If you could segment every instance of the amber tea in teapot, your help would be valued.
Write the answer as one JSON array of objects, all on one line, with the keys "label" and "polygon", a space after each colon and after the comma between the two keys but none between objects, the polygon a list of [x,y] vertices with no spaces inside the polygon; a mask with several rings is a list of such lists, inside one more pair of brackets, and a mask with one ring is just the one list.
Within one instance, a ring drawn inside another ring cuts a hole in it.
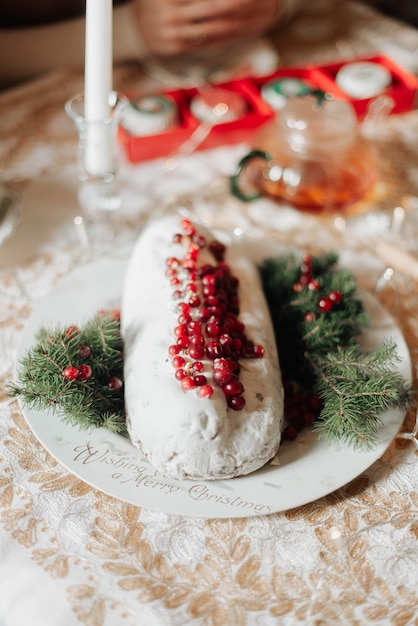
[{"label": "amber tea in teapot", "polygon": [[322,211],[339,209],[353,204],[363,197],[377,179],[376,153],[370,141],[363,137],[354,111],[349,103],[341,100],[329,99],[323,94],[291,98],[274,120],[263,127],[255,143],[257,147],[242,158],[235,173],[231,178],[231,187],[233,194],[246,202],[264,196],[288,202],[301,209]]}]

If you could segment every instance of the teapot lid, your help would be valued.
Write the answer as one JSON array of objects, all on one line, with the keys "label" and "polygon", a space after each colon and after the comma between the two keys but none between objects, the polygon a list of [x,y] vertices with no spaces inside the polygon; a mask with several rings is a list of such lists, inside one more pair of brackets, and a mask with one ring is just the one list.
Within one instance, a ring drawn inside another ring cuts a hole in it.
[{"label": "teapot lid", "polygon": [[298,144],[301,150],[309,144],[326,142],[336,146],[352,142],[356,135],[358,126],[357,119],[353,108],[349,102],[335,99],[321,92],[317,92],[306,96],[290,98],[278,116],[279,129],[290,139],[293,149],[298,150]]}]

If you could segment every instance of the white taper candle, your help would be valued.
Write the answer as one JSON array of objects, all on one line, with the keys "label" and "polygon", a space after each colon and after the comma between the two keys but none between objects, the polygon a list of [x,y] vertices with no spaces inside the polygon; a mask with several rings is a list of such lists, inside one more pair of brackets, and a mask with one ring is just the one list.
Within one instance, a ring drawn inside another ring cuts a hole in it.
[{"label": "white taper candle", "polygon": [[100,176],[110,171],[112,167],[113,153],[109,139],[109,130],[103,122],[110,117],[109,95],[112,90],[112,13],[113,9],[112,0],[86,0],[85,56],[84,97],[84,115],[87,126],[84,166],[90,174]]}]

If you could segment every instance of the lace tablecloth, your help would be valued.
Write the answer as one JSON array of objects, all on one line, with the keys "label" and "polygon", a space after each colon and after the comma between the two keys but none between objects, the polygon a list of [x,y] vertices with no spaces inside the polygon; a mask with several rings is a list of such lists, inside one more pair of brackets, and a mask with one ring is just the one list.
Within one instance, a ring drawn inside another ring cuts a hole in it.
[{"label": "lace tablecloth", "polygon": [[[174,173],[161,160],[135,166],[124,163],[120,175],[129,208],[121,213],[122,228],[114,240],[97,246],[73,222],[79,211],[76,200],[75,130],[63,111],[64,101],[82,87],[82,73],[60,73],[0,94],[0,160],[3,179],[23,194],[23,213],[15,234],[0,248],[0,380],[0,626],[19,626],[29,623],[38,626],[152,626],[175,625],[264,626],[299,624],[418,624],[418,477],[417,446],[412,438],[395,438],[383,456],[356,479],[319,500],[280,513],[228,519],[208,519],[157,512],[106,495],[77,478],[48,453],[32,433],[16,401],[5,390],[12,379],[23,328],[35,306],[67,276],[93,256],[123,255],[149,215],[167,205],[188,207],[207,223],[257,238],[275,238],[280,245],[300,246],[313,252],[336,248],[354,271],[362,288],[374,293],[394,317],[407,340],[415,382],[418,347],[417,286],[408,266],[388,280],[382,277],[387,264],[374,253],[379,242],[393,236],[393,210],[398,204],[408,208],[407,227],[394,242],[414,253],[417,231],[414,215],[418,205],[418,117],[416,111],[381,120],[375,136],[386,166],[386,193],[368,212],[352,217],[317,218],[262,200],[245,206],[229,197],[226,177],[248,146],[238,146],[197,153],[178,160]],[[273,38],[283,65],[328,62],[351,56],[384,52],[409,71],[418,71],[418,32],[358,5],[336,1],[314,2],[306,13]],[[136,64],[115,69],[115,88],[125,90],[153,82]],[[416,421],[412,409],[406,416],[401,431],[411,434]]]}]

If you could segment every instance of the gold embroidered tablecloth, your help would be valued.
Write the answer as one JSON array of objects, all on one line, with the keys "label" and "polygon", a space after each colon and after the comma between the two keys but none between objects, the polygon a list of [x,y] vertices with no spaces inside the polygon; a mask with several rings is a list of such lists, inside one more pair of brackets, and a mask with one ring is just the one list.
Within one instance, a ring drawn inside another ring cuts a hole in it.
[{"label": "gold embroidered tablecloth", "polygon": [[[382,120],[374,134],[383,157],[386,193],[370,212],[345,220],[316,218],[260,201],[246,207],[229,197],[225,178],[247,147],[234,146],[179,159],[174,175],[159,161],[134,166],[123,163],[120,177],[126,192],[136,199],[136,211],[121,214],[123,229],[117,241],[100,250],[88,246],[74,224],[76,214],[75,130],[63,111],[64,101],[82,88],[82,73],[57,73],[0,95],[0,158],[2,178],[23,194],[23,217],[15,233],[0,250],[0,626],[76,626],[158,626],[162,625],[261,626],[300,624],[418,624],[418,451],[412,439],[396,438],[381,459],[347,485],[317,501],[285,512],[245,518],[205,519],[162,513],[124,503],[91,487],[65,469],[34,437],[16,401],[6,394],[6,386],[12,379],[22,330],[35,305],[90,255],[106,254],[113,245],[128,246],[149,214],[160,206],[183,201],[199,208],[201,218],[225,228],[238,227],[244,232],[317,251],[337,248],[354,270],[362,287],[375,293],[396,320],[407,341],[416,378],[418,339],[416,280],[398,271],[381,287],[385,263],[375,255],[376,244],[390,235],[392,211],[397,204],[409,205],[408,228],[397,241],[412,252],[418,231],[414,218],[418,194],[418,114],[414,111]],[[307,12],[273,37],[283,65],[328,62],[351,56],[384,53],[410,71],[418,71],[418,31],[381,16],[360,5],[328,0],[310,4]],[[125,90],[153,83],[135,64],[115,69],[115,89]],[[401,431],[412,433],[416,418],[412,410],[406,417]]]}]

